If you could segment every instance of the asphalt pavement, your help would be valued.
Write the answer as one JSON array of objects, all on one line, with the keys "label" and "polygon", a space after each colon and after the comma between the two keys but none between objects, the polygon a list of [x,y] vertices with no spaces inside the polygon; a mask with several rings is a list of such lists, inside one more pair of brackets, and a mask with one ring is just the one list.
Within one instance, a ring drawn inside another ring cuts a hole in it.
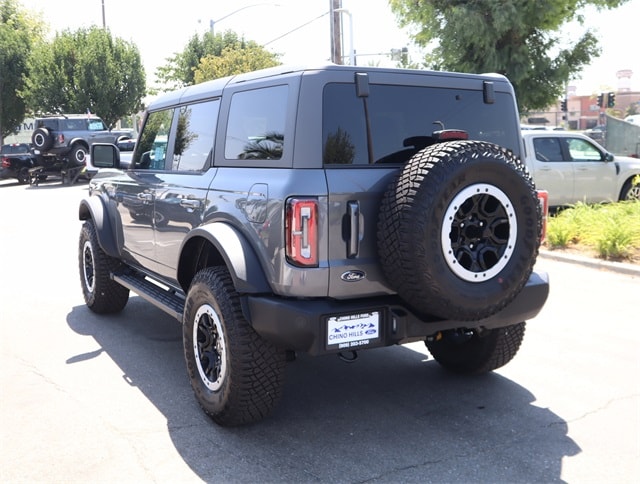
[{"label": "asphalt pavement", "polygon": [[179,323],[135,296],[120,315],[101,317],[90,312],[83,303],[77,267],[78,234],[77,206],[88,186],[45,183],[35,188],[0,181],[0,473],[1,483],[142,483],[314,483],[327,482],[346,483],[640,483],[640,319],[638,315],[640,273],[571,259],[557,260],[558,254],[541,253],[536,268],[549,273],[552,292],[540,315],[528,323],[523,345],[512,362],[491,374],[472,378],[445,373],[419,343],[360,352],[357,362],[348,364],[331,355],[314,358],[302,355],[287,368],[285,393],[273,416],[256,425],[229,429],[218,427],[206,417],[195,402],[186,374]]}]

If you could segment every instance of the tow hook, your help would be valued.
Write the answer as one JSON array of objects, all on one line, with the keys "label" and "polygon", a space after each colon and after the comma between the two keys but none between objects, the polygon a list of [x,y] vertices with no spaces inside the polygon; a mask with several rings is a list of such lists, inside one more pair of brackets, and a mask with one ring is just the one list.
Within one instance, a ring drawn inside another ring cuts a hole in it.
[{"label": "tow hook", "polygon": [[347,363],[351,363],[355,362],[358,357],[357,351],[351,350],[347,352],[342,352],[338,353],[338,356],[340,360]]}]

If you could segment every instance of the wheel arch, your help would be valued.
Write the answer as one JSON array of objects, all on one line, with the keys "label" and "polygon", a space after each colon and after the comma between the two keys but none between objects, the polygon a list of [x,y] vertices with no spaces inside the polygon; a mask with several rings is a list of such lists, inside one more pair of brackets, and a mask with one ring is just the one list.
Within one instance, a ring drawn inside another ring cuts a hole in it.
[{"label": "wheel arch", "polygon": [[119,257],[120,255],[116,241],[112,225],[110,220],[104,203],[100,197],[93,196],[84,199],[80,202],[79,211],[79,220],[85,221],[89,219],[93,221],[100,246],[107,255],[114,257]]},{"label": "wheel arch", "polygon": [[81,138],[73,138],[69,144],[69,149],[71,150],[77,145],[82,145],[85,149],[89,150],[89,144],[85,139]]},{"label": "wheel arch", "polygon": [[624,200],[625,193],[624,193],[626,189],[628,184],[632,186],[634,178],[640,175],[640,169],[626,174],[624,179],[619,186],[619,191],[618,200]]},{"label": "wheel arch", "polygon": [[216,222],[196,229],[184,240],[180,252],[177,274],[178,281],[184,290],[187,291],[193,278],[198,271],[209,266],[223,265],[227,267],[231,275],[236,290],[240,293],[267,293],[272,292],[257,255],[246,238],[230,225],[222,222]]}]

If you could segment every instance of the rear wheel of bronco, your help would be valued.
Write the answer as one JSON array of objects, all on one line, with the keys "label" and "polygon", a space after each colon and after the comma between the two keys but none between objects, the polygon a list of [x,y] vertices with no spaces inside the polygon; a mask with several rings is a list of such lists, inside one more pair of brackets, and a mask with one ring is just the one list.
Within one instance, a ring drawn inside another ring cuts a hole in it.
[{"label": "rear wheel of bronco", "polygon": [[536,259],[540,240],[541,225],[540,208],[532,180],[516,157],[505,149],[489,143],[473,141],[456,141],[429,146],[416,154],[406,165],[383,197],[378,227],[378,245],[382,268],[390,284],[407,303],[423,316],[433,315],[443,318],[461,320],[478,320],[497,313],[516,297],[527,281]]},{"label": "rear wheel of bronco", "polygon": [[506,327],[488,330],[480,332],[475,331],[453,330],[442,332],[435,338],[425,342],[429,351],[437,362],[446,369],[461,374],[479,374],[491,371],[506,365],[516,354],[523,340],[526,323],[523,322]]},{"label": "rear wheel of bronco", "polygon": [[129,296],[129,290],[111,279],[110,273],[118,267],[119,262],[103,252],[99,245],[93,221],[87,220],[82,226],[79,243],[79,267],[81,284],[85,301],[88,307],[95,313],[104,314],[116,313],[122,310],[127,303]]},{"label": "rear wheel of bronco", "polygon": [[86,159],[88,152],[87,148],[79,144],[75,144],[72,148],[69,156],[70,162],[74,165],[83,165],[86,163]]},{"label": "rear wheel of bronco", "polygon": [[48,150],[52,146],[54,141],[52,136],[50,132],[47,128],[41,127],[33,131],[32,138],[32,143],[35,148],[39,150]]},{"label": "rear wheel of bronco", "polygon": [[202,269],[195,277],[188,292],[184,314],[183,339],[188,375],[197,400],[205,412],[219,425],[231,426],[255,422],[267,416],[279,401],[283,388],[286,353],[260,337],[243,317],[239,298],[227,269],[222,267]]}]

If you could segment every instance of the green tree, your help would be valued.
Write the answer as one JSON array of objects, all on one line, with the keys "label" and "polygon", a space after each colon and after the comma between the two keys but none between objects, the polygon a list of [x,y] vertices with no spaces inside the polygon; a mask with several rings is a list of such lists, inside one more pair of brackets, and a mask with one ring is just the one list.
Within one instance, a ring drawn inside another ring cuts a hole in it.
[{"label": "green tree", "polygon": [[209,80],[275,66],[279,65],[278,55],[267,51],[262,47],[252,42],[246,42],[243,48],[237,48],[229,47],[225,48],[219,56],[209,55],[202,58],[198,67],[194,72],[194,79],[195,83],[199,83]]},{"label": "green tree", "polygon": [[433,69],[476,73],[493,72],[505,75],[513,84],[521,112],[541,109],[553,104],[564,91],[565,84],[595,57],[600,54],[596,35],[588,28],[573,45],[565,46],[561,31],[569,22],[576,21],[583,25],[582,9],[590,4],[599,9],[618,7],[628,0],[484,0],[480,1],[456,0],[389,0],[392,10],[403,27],[410,26],[414,28],[413,40],[419,46],[433,48],[425,59],[425,65]]},{"label": "green tree", "polygon": [[109,31],[96,27],[86,29],[80,29],[74,32],[64,31],[56,35],[52,42],[42,44],[39,48],[35,48],[29,60],[29,73],[24,92],[25,98],[31,110],[43,113],[83,113],[88,110],[101,116],[106,123],[111,125],[123,116],[134,113],[140,109],[145,90],[145,74],[137,46],[118,38],[113,39]]},{"label": "green tree", "polygon": [[0,141],[6,136],[14,132],[15,128],[21,123],[26,114],[26,105],[24,99],[19,94],[24,86],[24,80],[28,73],[27,60],[33,46],[41,41],[43,30],[42,22],[30,16],[25,10],[21,9],[16,0],[0,0]]},{"label": "green tree", "polygon": [[[270,53],[253,41],[247,41],[239,37],[235,32],[228,30],[223,33],[212,34],[208,31],[200,35],[196,34],[190,39],[182,52],[178,53],[167,59],[167,64],[158,68],[156,72],[156,77],[159,83],[163,85],[165,90],[171,90],[206,80],[221,77],[218,72],[238,73],[279,64],[277,54]],[[212,58],[220,58],[225,58],[225,61],[212,61]],[[207,59],[202,65],[203,59]]]}]

